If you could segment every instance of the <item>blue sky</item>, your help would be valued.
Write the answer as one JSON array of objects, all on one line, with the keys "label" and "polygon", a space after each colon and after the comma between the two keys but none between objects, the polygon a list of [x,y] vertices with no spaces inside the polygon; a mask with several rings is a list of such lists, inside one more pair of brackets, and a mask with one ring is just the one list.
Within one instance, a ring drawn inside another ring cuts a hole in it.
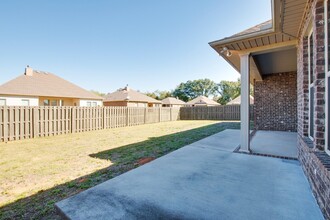
[{"label": "blue sky", "polygon": [[169,90],[174,89],[179,83],[200,78],[209,78],[217,82],[224,80],[235,80],[240,76],[234,69],[221,58],[216,53],[207,43],[234,34],[271,18],[271,11],[270,0],[161,0],[98,0],[94,1],[84,0],[58,0],[54,1],[34,0],[25,1],[13,0],[1,0],[0,5],[1,10],[0,17],[0,84],[23,74],[26,64],[35,69],[51,72],[89,90],[93,89],[103,92],[111,92],[127,84],[131,87],[140,91]]}]

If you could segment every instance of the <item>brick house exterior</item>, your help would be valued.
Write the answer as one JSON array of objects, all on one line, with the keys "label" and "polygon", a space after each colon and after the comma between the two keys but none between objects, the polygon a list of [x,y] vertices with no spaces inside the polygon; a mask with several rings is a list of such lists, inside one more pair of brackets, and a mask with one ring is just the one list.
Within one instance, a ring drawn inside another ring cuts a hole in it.
[{"label": "brick house exterior", "polygon": [[255,124],[257,130],[265,130],[288,131],[297,131],[297,100],[296,96],[297,92],[297,72],[289,72],[287,73],[280,73],[268,75],[264,77],[263,81],[259,81],[255,82],[254,87],[254,92],[255,102],[254,106]]},{"label": "brick house exterior", "polygon": [[[232,36],[209,44],[242,75],[242,92],[248,93],[248,83],[253,82],[255,90],[255,119],[255,128],[261,130],[297,131],[297,136],[298,160],[299,160],[317,201],[326,219],[330,219],[330,134],[328,126],[330,121],[329,88],[330,80],[329,55],[330,17],[329,13],[330,9],[328,0],[292,0],[280,1],[272,0],[272,20],[261,24]],[[249,150],[249,134],[249,128],[243,125],[248,124],[249,118],[244,116],[244,111],[241,115],[241,149]],[[248,105],[248,99],[242,99],[241,110]]]},{"label": "brick house exterior", "polygon": [[[326,218],[330,220],[330,156],[325,153],[325,106],[326,102],[325,91],[325,51],[324,40],[325,36],[324,29],[324,5],[323,1],[314,1],[311,5],[303,27],[305,31],[302,33],[297,49],[298,69],[297,74],[297,91],[298,115],[298,158],[309,181],[313,192],[316,196],[318,203]],[[311,26],[314,47],[312,52],[313,66],[313,76],[315,87],[314,97],[310,99],[309,91],[308,51],[308,36],[305,34],[308,30],[310,24]],[[309,100],[314,102],[314,140],[309,139],[309,130],[310,109]]]}]

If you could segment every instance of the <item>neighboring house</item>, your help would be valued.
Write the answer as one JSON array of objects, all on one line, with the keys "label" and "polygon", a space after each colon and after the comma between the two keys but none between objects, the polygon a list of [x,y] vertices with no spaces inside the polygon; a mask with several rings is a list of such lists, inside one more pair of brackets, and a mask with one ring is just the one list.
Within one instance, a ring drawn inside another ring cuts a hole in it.
[{"label": "neighboring house", "polygon": [[[239,96],[237,97],[226,104],[227,105],[240,105],[241,103],[241,96]],[[250,104],[254,104],[254,97],[250,95]]]},{"label": "neighboring house", "polygon": [[162,106],[165,107],[181,107],[185,106],[186,103],[181,100],[178,99],[173,97],[168,97],[164,99],[160,102],[162,102]]},{"label": "neighboring house", "polygon": [[241,140],[240,151],[250,152],[249,109],[249,83],[254,83],[255,93],[254,100],[255,129],[264,130],[297,131],[298,135],[298,158],[310,183],[319,204],[326,218],[330,219],[330,136],[330,76],[329,53],[330,31],[329,20],[329,2],[325,0],[288,0],[282,1],[272,0],[272,20],[268,21],[235,35],[209,43],[215,50],[241,74]]},{"label": "neighboring house", "polygon": [[220,105],[220,104],[204,96],[200,96],[186,103],[186,106],[216,106]]},{"label": "neighboring house", "polygon": [[106,106],[117,106],[138,107],[161,107],[162,104],[161,101],[154,99],[146,95],[136,91],[126,86],[126,87],[115,92],[109,94],[105,96],[105,98],[103,101],[103,105]]},{"label": "neighboring house", "polygon": [[25,70],[24,74],[0,86],[0,106],[102,106],[102,97],[98,96],[67,81],[53,74],[46,72],[33,70],[29,65]]}]

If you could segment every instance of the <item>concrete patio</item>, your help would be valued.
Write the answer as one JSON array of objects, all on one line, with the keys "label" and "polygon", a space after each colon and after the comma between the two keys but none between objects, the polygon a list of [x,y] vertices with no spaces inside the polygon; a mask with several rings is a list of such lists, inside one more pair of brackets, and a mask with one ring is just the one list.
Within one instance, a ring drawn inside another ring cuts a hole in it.
[{"label": "concrete patio", "polygon": [[239,130],[226,130],[180,149],[140,167],[83,192],[57,203],[57,208],[64,217],[71,219],[236,219],[323,219],[322,214],[314,198],[306,178],[298,161],[233,153],[239,144]]},{"label": "concrete patio", "polygon": [[282,157],[295,158],[297,159],[298,155],[297,148],[297,132],[271,131],[266,131],[258,130],[253,137],[250,144],[252,152],[267,155],[278,156]]}]

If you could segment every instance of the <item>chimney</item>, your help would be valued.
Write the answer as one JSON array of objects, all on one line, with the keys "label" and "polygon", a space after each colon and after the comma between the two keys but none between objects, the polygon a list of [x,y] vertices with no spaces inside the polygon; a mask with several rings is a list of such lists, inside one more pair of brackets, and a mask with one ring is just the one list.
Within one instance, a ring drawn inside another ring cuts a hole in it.
[{"label": "chimney", "polygon": [[124,89],[124,90],[129,91],[131,89],[128,87],[128,83],[125,88]]},{"label": "chimney", "polygon": [[25,75],[28,76],[33,76],[33,68],[29,67],[29,65],[27,65],[27,67],[25,69]]}]

